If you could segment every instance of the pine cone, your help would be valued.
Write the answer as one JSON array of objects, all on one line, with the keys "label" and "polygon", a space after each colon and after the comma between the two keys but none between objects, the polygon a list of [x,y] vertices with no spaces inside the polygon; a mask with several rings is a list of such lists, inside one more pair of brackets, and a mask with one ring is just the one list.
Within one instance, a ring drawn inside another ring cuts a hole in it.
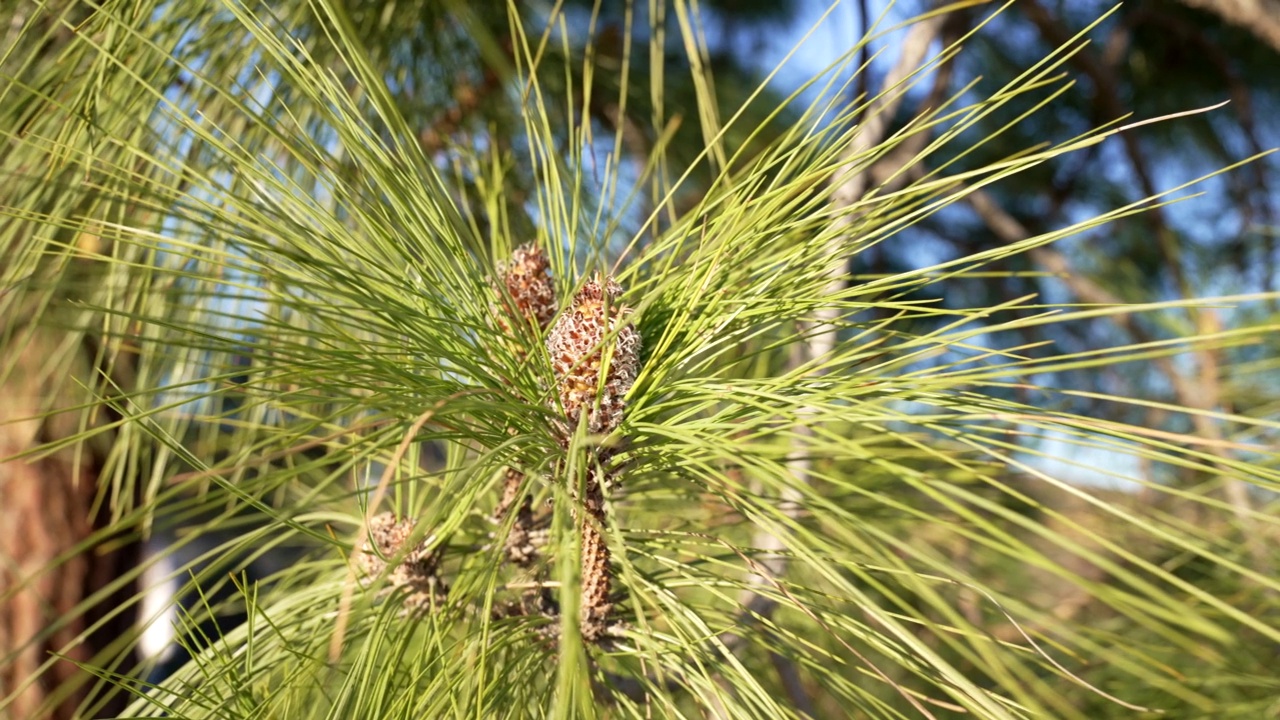
[{"label": "pine cone", "polygon": [[[388,575],[388,584],[391,589],[405,588],[408,592],[404,604],[414,607],[424,607],[443,601],[449,588],[438,576],[439,564],[439,551],[427,549],[428,542],[425,538],[419,545],[402,557]],[[386,570],[388,561],[395,561],[416,526],[413,518],[397,521],[392,513],[386,512],[370,518],[368,534],[355,555],[356,564],[367,576],[366,580],[379,576]]]},{"label": "pine cone", "polygon": [[382,574],[386,568],[386,562],[395,557],[411,534],[415,524],[413,520],[396,521],[393,513],[383,512],[371,518],[368,527],[368,534],[355,554],[356,565],[369,577],[376,577]]},{"label": "pine cone", "polygon": [[[525,317],[533,320],[542,328],[547,327],[555,317],[557,310],[555,291],[549,272],[549,262],[540,247],[532,244],[525,244],[513,251],[511,259],[498,267],[502,282],[511,298],[515,309]],[[504,329],[510,329],[503,320]]]},{"label": "pine cone", "polygon": [[[527,244],[517,248],[509,261],[501,264],[498,268],[502,286],[510,297],[515,310],[526,319],[537,323],[540,328],[546,328],[554,318],[558,309],[547,257],[537,245]],[[530,538],[534,528],[531,501],[527,497],[516,511],[516,516],[506,542],[507,557],[519,566],[531,565],[537,554],[537,549]],[[524,478],[523,473],[508,468],[504,484],[503,496],[495,513],[495,520],[501,522],[511,510]],[[505,332],[511,333],[513,328],[503,313],[498,313],[498,323]],[[518,357],[524,357],[524,347],[516,347]]]},{"label": "pine cone", "polygon": [[[592,433],[607,433],[620,425],[625,409],[624,397],[635,381],[639,367],[640,335],[626,318],[631,312],[620,303],[621,288],[611,279],[590,281],[575,295],[571,304],[554,325],[547,339],[547,347],[558,383],[560,401],[571,429],[578,424],[583,413],[587,413],[587,430]],[[607,376],[602,384],[599,377],[606,345],[611,349]]]},{"label": "pine cone", "polygon": [[608,616],[613,608],[610,599],[612,575],[610,552],[603,533],[606,518],[602,486],[598,476],[599,470],[592,470],[587,479],[583,501],[587,517],[582,519],[581,540],[581,581],[580,626],[583,639],[588,642],[598,642],[606,636]]},{"label": "pine cone", "polygon": [[[531,497],[525,496],[516,511],[515,517],[505,543],[506,556],[518,566],[526,567],[532,564],[536,557],[538,551],[533,539],[534,519]],[[525,476],[522,472],[513,468],[506,469],[502,498],[494,513],[494,519],[499,522],[503,521],[512,508],[519,495]]]}]

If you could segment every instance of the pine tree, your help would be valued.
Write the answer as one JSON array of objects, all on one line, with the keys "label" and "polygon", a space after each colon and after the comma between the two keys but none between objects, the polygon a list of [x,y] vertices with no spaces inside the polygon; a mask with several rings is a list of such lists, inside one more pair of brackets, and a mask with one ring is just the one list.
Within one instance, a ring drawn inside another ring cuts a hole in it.
[{"label": "pine tree", "polygon": [[[1078,718],[1148,711],[1259,718],[1275,703],[1267,657],[1276,639],[1273,514],[1224,502],[1213,488],[1155,486],[1149,498],[1069,483],[1072,472],[1143,479],[1141,466],[1193,468],[1262,492],[1277,488],[1276,453],[1256,439],[1275,428],[1274,412],[1242,414],[1164,403],[1159,410],[1230,431],[1216,440],[1073,411],[1070,377],[1252,343],[1274,367],[1267,326],[1197,329],[1174,338],[1051,352],[989,341],[1102,316],[1164,318],[1192,307],[1265,303],[1271,295],[1080,305],[1024,296],[970,307],[929,301],[930,292],[1009,276],[1000,264],[1164,201],[1164,195],[999,246],[883,274],[850,276],[848,265],[985,191],[1127,131],[1114,126],[911,178],[876,177],[876,163],[904,149],[919,162],[965,157],[989,140],[965,132],[982,120],[1026,121],[1025,105],[1066,86],[1074,41],[982,97],[947,96],[902,126],[902,98],[973,39],[946,23],[961,7],[942,6],[910,23],[892,71],[855,102],[861,44],[884,39],[878,24],[811,96],[733,95],[696,9],[682,3],[593,8],[418,2],[369,5],[320,0],[304,5],[132,2],[39,9],[45,22],[23,17],[4,90],[4,316],[31,319],[5,328],[5,378],[31,375],[32,328],[66,338],[49,367],[73,394],[50,393],[21,420],[64,423],[64,431],[7,451],[6,470],[47,458],[95,458],[83,476],[106,520],[68,547],[112,551],[166,528],[176,535],[166,554],[216,534],[212,563],[175,572],[200,598],[180,615],[191,660],[163,678],[132,657],[133,636],[99,646],[50,626],[1,649],[7,662],[45,643],[80,665],[78,678],[54,683],[56,662],[5,681],[4,712],[94,714],[127,701],[126,717],[891,717]],[[137,611],[143,565],[130,565],[67,617],[115,622]],[[4,602],[24,597],[42,573],[5,575]],[[262,582],[244,572],[264,555],[291,560]],[[1128,408],[1145,400],[1088,389],[1097,407]],[[238,612],[244,620],[210,634],[203,621]],[[1056,454],[1033,442],[1046,437],[1070,449]],[[52,689],[31,705],[28,681]],[[95,359],[74,369],[68,346]]]}]

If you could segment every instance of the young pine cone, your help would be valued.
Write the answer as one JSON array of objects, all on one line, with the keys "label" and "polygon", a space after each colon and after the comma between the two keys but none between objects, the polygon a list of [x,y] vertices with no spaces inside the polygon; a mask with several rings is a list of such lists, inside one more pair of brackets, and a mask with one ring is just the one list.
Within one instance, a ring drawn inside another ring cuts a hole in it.
[{"label": "young pine cone", "polygon": [[581,538],[581,574],[580,626],[583,639],[592,643],[602,642],[607,634],[609,616],[613,607],[610,596],[612,585],[611,555],[603,533],[606,517],[602,485],[596,469],[587,478],[583,501],[587,517],[582,518]]},{"label": "young pine cone", "polygon": [[[569,424],[569,431],[579,423],[582,415],[586,414],[588,432],[607,433],[620,425],[625,409],[625,395],[634,383],[639,367],[640,335],[626,318],[631,312],[620,303],[621,287],[610,278],[591,280],[575,295],[570,305],[551,328],[546,343],[558,384],[559,398]],[[606,353],[610,356],[607,374],[602,384],[600,374]]]},{"label": "young pine cone", "polygon": [[[498,323],[504,332],[511,334],[515,325],[528,329],[528,321],[533,321],[540,328],[546,328],[555,317],[558,307],[546,255],[537,245],[526,244],[515,249],[510,260],[499,265],[498,272],[500,279],[498,291],[507,293],[512,304],[496,314]],[[529,566],[534,560],[538,552],[531,539],[533,532],[533,514],[530,500],[526,497],[515,511],[516,515],[506,545],[507,557],[520,566]],[[524,481],[524,473],[508,468],[504,482],[503,497],[495,514],[495,520],[501,522],[510,511]],[[508,311],[515,310],[523,319],[512,323]],[[522,346],[514,349],[521,359],[526,355]]]},{"label": "young pine cone", "polygon": [[527,567],[535,561],[538,554],[538,544],[536,540],[534,527],[535,521],[530,497],[524,497],[519,506],[514,507],[525,478],[522,472],[513,468],[507,468],[505,474],[503,494],[493,516],[494,521],[501,523],[514,508],[515,517],[505,543],[505,551],[509,560],[522,567]]},{"label": "young pine cone", "polygon": [[[509,295],[516,310],[526,318],[532,319],[541,328],[546,328],[554,318],[558,309],[547,258],[541,248],[532,244],[525,244],[514,250],[510,260],[499,265],[501,284]],[[505,320],[499,319],[505,329],[510,330]]]},{"label": "young pine cone", "polygon": [[439,556],[437,551],[427,549],[428,540],[424,539],[420,544],[401,558],[400,555],[415,526],[415,521],[411,519],[396,521],[392,513],[386,512],[370,518],[367,536],[361,544],[354,557],[356,564],[366,575],[366,581],[379,576],[386,570],[388,561],[399,560],[388,575],[388,587],[393,588],[404,588],[407,592],[404,602],[407,606],[423,608],[444,600],[448,590],[447,586],[438,576]]}]

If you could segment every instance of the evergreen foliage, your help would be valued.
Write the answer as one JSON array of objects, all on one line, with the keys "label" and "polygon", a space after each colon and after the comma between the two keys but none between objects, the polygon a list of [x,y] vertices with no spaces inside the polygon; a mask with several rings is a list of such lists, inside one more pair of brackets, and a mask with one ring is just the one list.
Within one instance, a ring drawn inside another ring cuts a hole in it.
[{"label": "evergreen foliage", "polygon": [[[83,700],[85,716],[124,693],[134,718],[809,717],[1267,717],[1279,711],[1273,665],[1278,641],[1276,407],[1192,407],[1074,383],[1074,379],[1219,353],[1252,358],[1251,373],[1275,378],[1275,336],[1266,293],[1081,304],[1028,295],[963,305],[996,280],[1030,276],[1008,264],[1082,232],[1167,205],[1203,177],[1082,220],[934,263],[850,276],[845,268],[992,189],[1125,133],[1117,123],[984,156],[1000,134],[1056,109],[1085,32],[996,86],[953,94],[877,139],[868,130],[1002,17],[1003,7],[938,6],[909,25],[929,28],[948,12],[984,12],[922,67],[854,101],[861,46],[894,31],[884,19],[803,96],[761,86],[743,98],[725,90],[695,2],[599,7],[451,2],[295,3],[112,0],[39,4],[21,21],[0,79],[0,245],[6,376],[35,328],[55,328],[65,340],[46,367],[76,394],[51,394],[33,416],[75,418],[75,429],[8,458],[17,463],[66,449],[105,448],[96,497],[112,519],[82,547],[175,532],[169,555],[215,532],[227,539],[172,576],[202,599],[180,616],[191,660],[164,677],[130,653],[133,637],[79,663],[99,691]],[[1068,348],[1005,341],[1029,332],[1134,316],[1183,331]],[[913,177],[872,178],[871,166],[902,149],[934,169]],[[1253,312],[1250,322],[1224,327],[1185,319],[1224,306]],[[244,574],[254,560],[275,554],[292,560],[262,582]],[[1132,418],[1135,408],[1179,417],[1185,431],[1157,429]],[[1135,493],[1076,483],[1083,476],[1131,480]],[[243,621],[211,633],[207,618],[240,613]],[[85,338],[93,341],[92,371],[77,369]],[[1162,482],[1169,473],[1192,473],[1200,483]],[[138,584],[145,562],[117,581]]]}]

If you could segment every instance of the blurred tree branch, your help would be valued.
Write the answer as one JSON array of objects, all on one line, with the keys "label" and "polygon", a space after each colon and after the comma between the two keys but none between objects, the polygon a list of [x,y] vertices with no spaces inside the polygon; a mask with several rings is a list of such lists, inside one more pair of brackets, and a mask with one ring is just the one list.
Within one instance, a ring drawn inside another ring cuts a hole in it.
[{"label": "blurred tree branch", "polygon": [[[1183,374],[1169,358],[1157,358],[1152,361],[1167,377],[1179,402],[1187,408],[1214,413],[1223,407],[1217,352],[1209,348],[1195,351],[1198,366]],[[1124,305],[1124,301],[1101,285],[1075,271],[1066,255],[1050,246],[1040,246],[1027,251],[1033,262],[1061,279],[1081,301],[1099,305]],[[1246,481],[1231,477],[1222,467],[1223,493],[1234,510],[1245,537],[1245,543],[1259,571],[1270,572],[1267,553],[1253,519],[1253,509]],[[988,193],[980,189],[972,189],[966,199],[992,232],[1005,243],[1012,244],[1026,239],[1032,235],[1019,221],[1000,207]],[[1219,425],[1203,411],[1189,414],[1198,434],[1209,442],[1206,446],[1216,457],[1227,459],[1227,451],[1222,445],[1223,436]],[[1115,324],[1140,343],[1150,343],[1155,339],[1127,314],[1110,315]],[[1220,330],[1216,316],[1208,312],[1195,312],[1192,317],[1198,324],[1197,331],[1208,334]]]},{"label": "blurred tree branch", "polygon": [[1280,53],[1280,0],[1180,0],[1187,6],[1216,14],[1227,22],[1251,32]]}]

